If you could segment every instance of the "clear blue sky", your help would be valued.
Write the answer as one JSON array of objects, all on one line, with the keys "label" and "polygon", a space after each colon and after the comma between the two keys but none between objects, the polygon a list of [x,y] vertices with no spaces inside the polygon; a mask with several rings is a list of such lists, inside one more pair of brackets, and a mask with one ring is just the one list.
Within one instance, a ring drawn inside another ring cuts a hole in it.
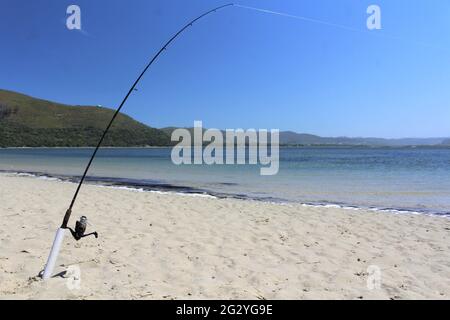
[{"label": "clear blue sky", "polygon": [[[237,3],[313,18],[362,30],[358,32],[239,8],[228,8],[197,23],[167,50],[143,80],[123,111],[144,123],[157,127],[172,126],[192,126],[194,120],[203,120],[206,127],[229,128],[274,128],[331,136],[428,137],[450,136],[450,2],[446,0],[339,0],[236,0]],[[213,7],[228,2],[209,0],[70,0],[0,0],[0,87],[63,103],[116,107],[141,69],[161,45],[188,20]],[[66,7],[74,3],[81,7],[83,32],[66,30]],[[366,27],[366,9],[371,4],[378,4],[382,10],[382,30],[369,32]]]}]

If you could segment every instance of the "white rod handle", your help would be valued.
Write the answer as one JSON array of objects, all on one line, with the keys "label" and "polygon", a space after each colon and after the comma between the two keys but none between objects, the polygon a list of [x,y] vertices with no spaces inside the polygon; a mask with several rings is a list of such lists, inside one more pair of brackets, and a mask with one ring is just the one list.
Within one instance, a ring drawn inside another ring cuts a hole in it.
[{"label": "white rod handle", "polygon": [[48,280],[51,276],[53,272],[59,252],[62,243],[64,238],[65,233],[65,229],[59,228],[56,233],[56,234],[49,256],[44,270],[43,277],[42,275],[43,280]]}]

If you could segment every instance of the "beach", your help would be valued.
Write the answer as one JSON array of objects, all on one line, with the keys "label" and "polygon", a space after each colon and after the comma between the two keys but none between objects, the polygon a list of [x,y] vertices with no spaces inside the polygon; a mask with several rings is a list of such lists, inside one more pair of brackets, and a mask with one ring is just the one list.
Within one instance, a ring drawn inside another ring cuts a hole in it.
[{"label": "beach", "polygon": [[[140,192],[135,190],[89,185],[83,187],[70,222],[71,227],[82,214],[89,218],[88,232],[97,231],[100,238],[89,237],[76,242],[67,231],[55,270],[55,277],[45,282],[37,276],[44,267],[54,236],[76,187],[74,183],[2,173],[0,177],[1,200],[0,205],[0,299],[450,299],[450,219],[446,217],[344,209],[335,207],[315,207],[292,203],[287,204],[227,198],[219,199],[208,196],[155,192]],[[73,270],[80,271],[73,277]]]}]

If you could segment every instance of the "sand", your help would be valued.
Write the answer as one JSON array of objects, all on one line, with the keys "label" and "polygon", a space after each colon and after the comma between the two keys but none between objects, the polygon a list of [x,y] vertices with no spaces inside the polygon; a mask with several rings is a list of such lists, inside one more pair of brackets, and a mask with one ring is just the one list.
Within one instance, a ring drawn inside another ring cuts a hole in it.
[{"label": "sand", "polygon": [[89,185],[83,188],[73,214],[71,226],[80,215],[87,215],[91,224],[87,231],[99,231],[100,239],[87,238],[77,242],[67,233],[58,260],[54,278],[44,282],[37,276],[44,266],[54,235],[76,186],[71,183],[0,174],[0,299],[420,299],[450,299],[450,222],[448,218],[333,208],[306,207],[299,204],[273,204],[251,201],[132,191]]}]

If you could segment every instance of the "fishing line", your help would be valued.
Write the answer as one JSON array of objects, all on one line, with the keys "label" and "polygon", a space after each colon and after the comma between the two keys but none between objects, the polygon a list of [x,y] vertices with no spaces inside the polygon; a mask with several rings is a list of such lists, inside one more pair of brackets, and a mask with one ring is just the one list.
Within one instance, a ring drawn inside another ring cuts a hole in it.
[{"label": "fishing line", "polygon": [[432,44],[421,42],[408,40],[398,36],[386,34],[385,33],[381,34],[377,32],[366,30],[364,30],[344,25],[326,21],[307,17],[298,15],[294,15],[286,13],[260,8],[242,5],[234,4],[235,7],[237,7],[254,11],[261,13],[269,14],[301,20],[307,22],[314,23],[337,28],[345,30],[354,32],[363,33],[371,36],[393,40],[401,41],[407,43],[419,46],[427,47],[442,50],[446,50],[443,48]]},{"label": "fishing line", "polygon": [[279,12],[265,9],[247,6],[235,4],[234,6],[237,7],[251,10],[263,13],[271,14],[286,17],[292,18],[309,22],[325,25],[339,28],[347,30],[352,31],[360,32],[361,30],[347,26],[329,22],[321,20],[295,15]]}]

